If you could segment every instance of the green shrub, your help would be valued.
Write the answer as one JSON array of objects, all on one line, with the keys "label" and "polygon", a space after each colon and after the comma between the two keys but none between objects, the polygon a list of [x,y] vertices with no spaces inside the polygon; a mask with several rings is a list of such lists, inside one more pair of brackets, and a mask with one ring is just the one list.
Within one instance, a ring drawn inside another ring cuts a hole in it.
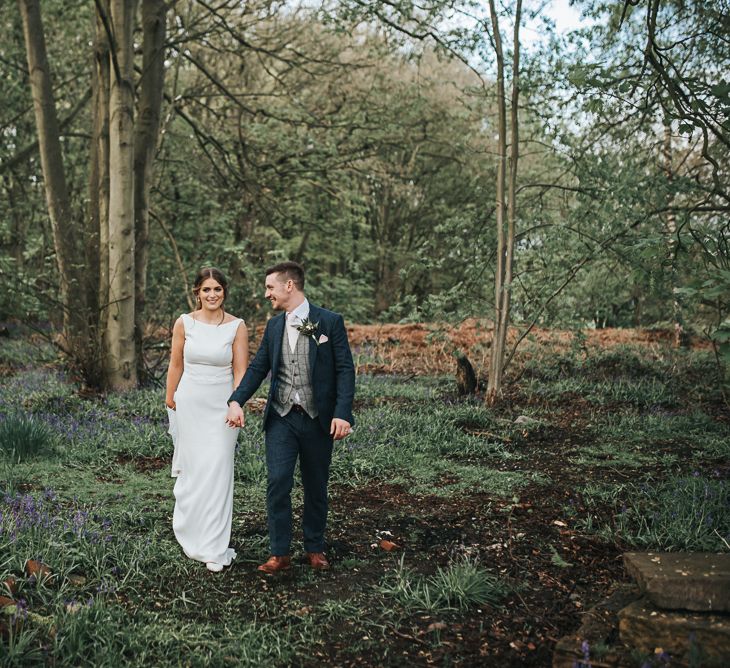
[{"label": "green shrub", "polygon": [[11,414],[0,419],[0,453],[4,456],[20,463],[38,455],[50,449],[53,441],[53,433],[47,425],[32,416],[27,416]]},{"label": "green shrub", "polygon": [[464,610],[472,606],[489,604],[496,605],[503,599],[510,590],[510,586],[504,581],[488,572],[475,560],[463,557],[452,562],[444,569],[439,567],[433,576],[425,576],[414,572],[404,565],[404,559],[402,556],[395,571],[386,575],[379,588],[379,592],[392,597],[404,608],[409,611],[445,612],[451,610]]},{"label": "green shrub", "polygon": [[474,560],[463,558],[452,563],[445,569],[438,568],[436,575],[432,576],[428,581],[439,599],[460,610],[464,610],[469,607],[488,604],[495,605],[499,603],[509,591],[510,587],[502,580],[486,571]]}]

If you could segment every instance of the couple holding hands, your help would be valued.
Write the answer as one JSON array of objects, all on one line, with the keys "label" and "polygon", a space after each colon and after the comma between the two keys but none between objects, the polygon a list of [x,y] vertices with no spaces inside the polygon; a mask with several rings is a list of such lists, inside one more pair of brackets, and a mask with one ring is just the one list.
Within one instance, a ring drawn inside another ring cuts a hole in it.
[{"label": "couple holding hands", "polygon": [[325,553],[325,531],[328,505],[327,486],[334,440],[343,439],[351,432],[355,371],[342,316],[311,304],[304,295],[304,269],[296,262],[282,262],[266,270],[265,295],[278,315],[268,321],[258,352],[249,364],[247,327],[244,322],[223,310],[229,284],[216,268],[202,268],[195,280],[196,311],[180,316],[174,325],[166,389],[166,402],[175,449],[172,465],[175,503],[172,529],[187,557],[206,563],[208,569],[219,573],[237,555],[229,545],[232,521],[234,452],[238,431],[245,423],[243,407],[270,372],[271,382],[263,418],[266,448],[268,525],[271,557],[257,568],[268,575],[291,568],[292,515],[291,494],[296,463],[299,458],[304,497],[302,520],[304,547],[310,567],[317,569],[330,568]]}]

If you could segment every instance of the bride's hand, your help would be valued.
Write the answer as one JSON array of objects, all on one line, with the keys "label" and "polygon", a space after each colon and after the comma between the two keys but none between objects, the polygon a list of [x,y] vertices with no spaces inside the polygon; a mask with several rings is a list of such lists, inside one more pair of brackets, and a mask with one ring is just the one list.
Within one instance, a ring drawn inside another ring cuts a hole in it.
[{"label": "bride's hand", "polygon": [[239,427],[243,427],[245,423],[245,418],[243,408],[235,402],[230,403],[226,417],[226,424],[230,427],[234,428]]},{"label": "bride's hand", "polygon": [[176,402],[173,400],[166,400],[166,404],[167,408],[169,408],[173,410],[176,410]]}]

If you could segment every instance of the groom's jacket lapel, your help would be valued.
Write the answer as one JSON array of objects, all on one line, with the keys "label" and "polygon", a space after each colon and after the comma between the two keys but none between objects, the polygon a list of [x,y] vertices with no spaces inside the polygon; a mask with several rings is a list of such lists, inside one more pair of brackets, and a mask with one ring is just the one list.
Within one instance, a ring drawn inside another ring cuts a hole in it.
[{"label": "groom's jacket lapel", "polygon": [[276,377],[276,376],[280,362],[282,341],[283,339],[283,331],[285,320],[285,314],[283,313],[275,317],[275,318],[271,325],[271,335],[274,339],[271,343],[272,356],[271,360],[272,382]]},{"label": "groom's jacket lapel", "polygon": [[320,326],[312,339],[309,343],[309,360],[310,374],[313,378],[313,374],[317,356],[318,345],[314,337],[319,337],[321,330],[321,313],[319,308],[310,304],[309,318],[310,322],[317,322]]}]

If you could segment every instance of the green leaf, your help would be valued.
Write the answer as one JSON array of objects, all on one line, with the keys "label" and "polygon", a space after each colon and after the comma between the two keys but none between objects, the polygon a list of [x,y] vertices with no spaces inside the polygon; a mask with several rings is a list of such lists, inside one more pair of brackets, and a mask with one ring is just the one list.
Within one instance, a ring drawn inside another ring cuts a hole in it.
[{"label": "green leaf", "polygon": [[730,101],[730,82],[725,81],[721,81],[710,89],[711,94],[724,101]]},{"label": "green leaf", "polygon": [[568,77],[570,82],[577,87],[582,87],[586,82],[586,70],[581,67],[574,67],[570,72]]}]

